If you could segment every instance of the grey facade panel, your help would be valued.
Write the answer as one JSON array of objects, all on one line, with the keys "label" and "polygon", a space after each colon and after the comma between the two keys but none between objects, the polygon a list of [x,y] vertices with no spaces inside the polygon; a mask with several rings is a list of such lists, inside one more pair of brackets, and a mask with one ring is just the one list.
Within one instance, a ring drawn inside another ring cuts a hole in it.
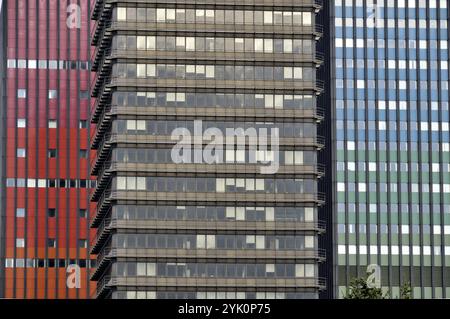
[{"label": "grey facade panel", "polygon": [[[318,238],[324,231],[324,223],[318,219],[318,208],[324,204],[324,195],[318,192],[318,182],[326,171],[318,164],[317,153],[324,148],[324,139],[316,133],[324,117],[322,109],[316,102],[325,84],[316,76],[324,58],[316,49],[316,41],[320,39],[323,29],[315,19],[322,6],[320,1],[256,1],[237,7],[228,2],[212,1],[165,2],[160,4],[136,1],[97,1],[93,14],[97,24],[93,34],[95,79],[92,94],[96,99],[91,121],[98,125],[91,145],[98,153],[92,164],[92,173],[97,176],[97,186],[91,198],[97,203],[97,212],[90,225],[98,230],[92,252],[98,254],[97,269],[91,278],[97,282],[97,298],[165,298],[175,291],[175,297],[201,298],[204,291],[218,297],[225,292],[247,297],[288,298],[317,298],[326,287],[319,275],[318,265],[324,261],[325,252],[319,249]],[[194,163],[175,164],[173,152],[170,158],[165,157],[177,144],[170,132],[182,128],[193,128],[199,120],[207,122],[209,128],[262,127],[282,129],[275,148],[258,151],[271,164],[280,153],[284,164],[273,174],[258,172],[260,166],[250,162],[252,149],[249,143],[268,142],[275,136],[248,138],[242,149],[233,141],[225,151],[223,164],[207,165],[198,158],[198,150],[208,145],[194,128]],[[116,50],[117,41],[125,40],[127,49]],[[204,47],[212,36],[217,46]],[[159,47],[153,51],[153,40]],[[179,105],[176,109],[172,105],[175,100]]]}]

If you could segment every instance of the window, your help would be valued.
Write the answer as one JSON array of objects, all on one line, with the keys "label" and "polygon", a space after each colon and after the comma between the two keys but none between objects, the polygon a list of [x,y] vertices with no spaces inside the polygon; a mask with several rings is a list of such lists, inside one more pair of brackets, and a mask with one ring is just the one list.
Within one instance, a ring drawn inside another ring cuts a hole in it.
[{"label": "window", "polygon": [[89,91],[85,90],[83,90],[79,92],[80,99],[88,99],[89,97]]},{"label": "window", "polygon": [[139,78],[143,78],[146,77],[146,65],[144,64],[137,64],[137,72],[136,76]]},{"label": "window", "polygon": [[165,22],[165,9],[162,9],[158,8],[156,14],[158,23],[159,22]]},{"label": "window", "polygon": [[47,216],[50,218],[55,218],[57,214],[57,212],[56,208],[49,208],[47,211]]},{"label": "window", "polygon": [[88,158],[88,151],[84,149],[83,149],[79,151],[79,157],[82,158]]},{"label": "window", "polygon": [[87,210],[85,209],[79,209],[79,214],[78,214],[80,218],[87,218]]},{"label": "window", "polygon": [[270,11],[265,11],[264,14],[264,24],[272,24],[273,22],[272,12]]},{"label": "window", "polygon": [[17,151],[17,157],[20,158],[25,158],[26,156],[26,150],[23,148],[18,148]]},{"label": "window", "polygon": [[17,208],[16,211],[16,217],[21,218],[25,217],[25,209],[23,208]]},{"label": "window", "polygon": [[313,264],[309,264],[305,265],[305,276],[308,277],[314,277],[315,275],[315,268]]},{"label": "window", "polygon": [[88,127],[88,123],[87,120],[80,120],[79,123],[79,128],[82,129],[86,129]]},{"label": "window", "polygon": [[12,258],[9,258],[5,259],[5,267],[8,268],[13,268],[14,266],[14,259]]},{"label": "window", "polygon": [[26,128],[26,119],[17,119],[17,127],[20,128]]},{"label": "window", "polygon": [[146,263],[137,263],[137,276],[146,276]]},{"label": "window", "polygon": [[146,36],[137,36],[137,50],[146,50]]},{"label": "window", "polygon": [[265,237],[263,236],[256,236],[256,249],[265,249]]},{"label": "window", "polygon": [[310,12],[303,12],[303,19],[302,23],[303,25],[308,26],[312,25],[312,13]]},{"label": "window", "polygon": [[126,8],[118,8],[117,11],[117,20],[120,21],[126,21],[127,12]]},{"label": "window", "polygon": [[81,248],[87,248],[87,240],[85,239],[79,239],[78,242],[78,247]]},{"label": "window", "polygon": [[27,61],[23,59],[19,59],[17,62],[17,67],[20,69],[25,69],[27,64],[26,62]]},{"label": "window", "polygon": [[48,98],[51,99],[56,99],[57,97],[57,90],[49,90],[48,93]]},{"label": "window", "polygon": [[48,123],[48,128],[57,128],[57,120],[49,120]]},{"label": "window", "polygon": [[48,239],[47,240],[47,247],[50,248],[56,248],[56,239],[50,238]]},{"label": "window", "polygon": [[57,150],[55,149],[51,149],[49,150],[48,151],[48,158],[56,158],[57,156]]},{"label": "window", "polygon": [[146,275],[149,276],[156,276],[156,264],[154,263],[147,263],[146,266]]},{"label": "window", "polygon": [[20,98],[26,98],[27,96],[27,90],[25,89],[18,89],[17,92],[17,97]]},{"label": "window", "polygon": [[14,59],[8,59],[7,62],[7,67],[10,68],[16,68],[16,60]]},{"label": "window", "polygon": [[156,48],[156,37],[154,36],[147,36],[147,50],[155,50]]},{"label": "window", "polygon": [[24,248],[25,246],[25,239],[23,238],[16,238],[16,247],[19,248]]}]

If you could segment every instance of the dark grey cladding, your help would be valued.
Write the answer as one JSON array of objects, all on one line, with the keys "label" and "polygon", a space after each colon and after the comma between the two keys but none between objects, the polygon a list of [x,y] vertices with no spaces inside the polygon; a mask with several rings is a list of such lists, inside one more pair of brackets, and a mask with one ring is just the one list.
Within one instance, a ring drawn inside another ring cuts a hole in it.
[{"label": "dark grey cladding", "polygon": [[[97,254],[97,269],[91,277],[97,282],[97,298],[317,298],[326,287],[324,279],[319,276],[319,264],[325,260],[325,252],[320,249],[318,239],[326,227],[318,217],[318,209],[325,204],[325,196],[319,192],[318,183],[325,173],[317,157],[324,146],[324,138],[316,133],[325,116],[318,99],[323,92],[324,84],[317,76],[325,57],[315,49],[323,34],[323,27],[315,20],[322,7],[322,2],[313,0],[235,1],[118,1],[97,0],[93,14],[96,25],[92,37],[95,48],[92,67],[96,73],[92,94],[96,99],[91,119],[97,128],[91,143],[97,154],[92,164],[92,173],[99,178],[91,199],[97,202],[97,212],[90,226],[98,230],[91,252]],[[170,132],[183,126],[194,133],[197,121],[202,121],[203,128],[234,128],[279,130],[279,146],[267,152],[260,150],[257,158],[272,161],[279,158],[279,169],[273,174],[261,174],[260,165],[251,162],[251,148],[225,150],[222,163],[206,164],[195,152],[207,142],[200,141],[189,157],[192,163],[174,163],[171,151],[175,145]]]}]

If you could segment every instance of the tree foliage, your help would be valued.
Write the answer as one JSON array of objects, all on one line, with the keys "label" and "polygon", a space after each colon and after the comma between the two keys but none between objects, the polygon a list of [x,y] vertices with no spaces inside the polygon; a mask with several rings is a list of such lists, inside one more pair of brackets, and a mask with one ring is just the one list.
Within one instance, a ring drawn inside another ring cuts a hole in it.
[{"label": "tree foliage", "polygon": [[[383,289],[375,287],[369,287],[367,278],[361,278],[355,278],[351,281],[349,286],[347,289],[347,293],[344,298],[347,299],[389,299],[392,297],[390,291],[383,293]],[[411,299],[411,294],[412,290],[409,283],[405,283],[400,289],[400,299]]]}]

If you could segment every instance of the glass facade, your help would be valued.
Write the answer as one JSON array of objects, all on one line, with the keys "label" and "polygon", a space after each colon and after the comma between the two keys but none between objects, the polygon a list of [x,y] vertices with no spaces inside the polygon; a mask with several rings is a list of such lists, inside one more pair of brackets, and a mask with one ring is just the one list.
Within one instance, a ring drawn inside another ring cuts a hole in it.
[{"label": "glass facade", "polygon": [[[92,121],[97,126],[91,143],[98,154],[92,164],[92,173],[97,176],[97,186],[92,195],[98,209],[90,225],[98,231],[91,253],[98,254],[97,268],[92,278],[97,284],[97,298],[163,299],[168,298],[250,298],[289,299],[316,298],[325,287],[318,268],[325,254],[318,246],[318,238],[324,230],[324,223],[318,220],[318,209],[324,204],[324,196],[318,192],[318,182],[324,174],[323,166],[318,163],[318,153],[323,147],[323,138],[316,133],[324,114],[316,99],[323,92],[323,83],[316,77],[324,56],[316,51],[316,43],[322,38],[322,29],[315,19],[322,8],[321,1],[310,0],[294,1],[185,1],[181,4],[162,1],[97,1],[92,12],[95,23],[92,35],[94,71]],[[268,131],[267,138],[279,138],[279,146],[256,151],[256,159],[268,162],[279,161],[280,168],[273,174],[262,173],[251,160],[254,154],[249,143],[242,149],[233,138],[219,160],[209,164],[199,159],[196,151],[204,141],[179,163],[174,160],[173,132],[180,128],[199,136],[195,130],[200,120],[205,131]]]},{"label": "glass facade", "polygon": [[450,298],[450,158],[448,65],[449,61],[448,38],[449,4],[448,0],[335,0],[332,17],[333,24],[334,100],[334,191],[336,274],[337,295],[342,297],[352,277],[365,276],[367,265],[374,264],[381,267],[381,284],[384,289],[390,289],[394,297],[399,295],[399,287],[406,282],[411,283],[414,298]]}]

